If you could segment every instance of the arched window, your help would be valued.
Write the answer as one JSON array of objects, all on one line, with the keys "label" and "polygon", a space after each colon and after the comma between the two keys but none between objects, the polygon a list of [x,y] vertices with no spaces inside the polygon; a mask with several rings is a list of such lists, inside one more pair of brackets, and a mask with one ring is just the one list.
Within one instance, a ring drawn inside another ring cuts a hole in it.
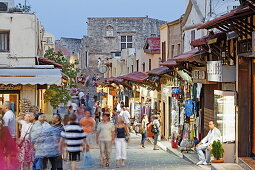
[{"label": "arched window", "polygon": [[113,27],[110,25],[109,24],[106,28],[106,36],[109,37],[113,37]]},{"label": "arched window", "polygon": [[5,3],[1,2],[0,3],[0,11],[7,11],[7,5]]}]

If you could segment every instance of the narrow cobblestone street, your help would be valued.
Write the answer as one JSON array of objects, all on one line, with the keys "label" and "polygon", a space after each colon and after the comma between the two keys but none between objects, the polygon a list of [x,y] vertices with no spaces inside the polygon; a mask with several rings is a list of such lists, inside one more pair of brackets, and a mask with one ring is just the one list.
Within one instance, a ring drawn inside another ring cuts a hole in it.
[{"label": "narrow cobblestone street", "polygon": [[[111,159],[110,169],[114,169],[145,170],[152,169],[169,170],[167,169],[176,170],[190,170],[201,169],[200,167],[196,166],[185,160],[174,155],[161,150],[158,150],[154,151],[153,148],[152,144],[151,144],[147,142],[146,144],[147,144],[145,149],[141,149],[139,144],[140,138],[140,136],[135,136],[137,135],[132,134],[131,142],[129,143],[127,152],[128,156],[128,159],[127,159],[125,168],[116,168],[115,163],[115,148],[113,145],[113,149]],[[103,169],[101,168],[100,168],[99,159],[99,149],[98,147],[94,147],[94,149],[91,149],[92,154],[95,159],[96,164],[94,168],[91,169],[96,169]],[[70,169],[70,164],[69,162],[65,162],[65,166],[64,168],[65,170]],[[81,161],[77,169],[80,170],[84,169],[81,165]]]}]

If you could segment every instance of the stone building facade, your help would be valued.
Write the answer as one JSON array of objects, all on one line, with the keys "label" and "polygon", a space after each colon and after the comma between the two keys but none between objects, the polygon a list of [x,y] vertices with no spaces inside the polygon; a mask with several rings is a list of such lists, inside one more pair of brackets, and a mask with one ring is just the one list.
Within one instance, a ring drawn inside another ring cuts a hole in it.
[{"label": "stone building facade", "polygon": [[83,70],[87,67],[96,67],[99,59],[103,61],[108,58],[116,57],[120,57],[122,49],[132,48],[143,49],[146,38],[151,37],[159,37],[160,32],[159,27],[167,22],[164,21],[147,17],[111,17],[107,18],[88,18],[87,25],[87,36],[83,37],[79,54],[80,59],[83,59]]},{"label": "stone building facade", "polygon": [[81,39],[71,38],[65,38],[61,37],[60,40],[56,40],[55,44],[56,46],[55,52],[56,51],[62,51],[62,52],[65,56],[66,57],[71,61],[69,62],[72,62],[76,60],[78,60],[78,54],[81,42]]}]

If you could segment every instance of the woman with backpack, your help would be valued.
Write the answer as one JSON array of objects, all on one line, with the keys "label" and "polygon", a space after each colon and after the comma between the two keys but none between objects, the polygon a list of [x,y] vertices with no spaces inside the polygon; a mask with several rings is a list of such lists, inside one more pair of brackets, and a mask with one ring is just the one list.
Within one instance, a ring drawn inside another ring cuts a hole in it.
[{"label": "woman with backpack", "polygon": [[154,146],[153,150],[159,150],[157,147],[157,143],[159,135],[159,129],[160,131],[159,127],[160,129],[160,123],[158,119],[159,117],[156,115],[155,115],[152,122],[151,122],[149,126],[152,126],[151,130],[154,135],[153,139],[154,137]]}]

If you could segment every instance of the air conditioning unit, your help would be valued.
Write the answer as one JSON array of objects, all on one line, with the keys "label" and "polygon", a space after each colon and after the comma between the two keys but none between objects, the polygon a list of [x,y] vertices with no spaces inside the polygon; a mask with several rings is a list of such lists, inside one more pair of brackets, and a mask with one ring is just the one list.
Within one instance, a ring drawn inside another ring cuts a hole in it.
[{"label": "air conditioning unit", "polygon": [[8,10],[8,3],[6,2],[0,2],[0,12],[7,12]]},{"label": "air conditioning unit", "polygon": [[10,9],[15,8],[15,4],[14,0],[0,0],[0,12],[8,12]]}]

